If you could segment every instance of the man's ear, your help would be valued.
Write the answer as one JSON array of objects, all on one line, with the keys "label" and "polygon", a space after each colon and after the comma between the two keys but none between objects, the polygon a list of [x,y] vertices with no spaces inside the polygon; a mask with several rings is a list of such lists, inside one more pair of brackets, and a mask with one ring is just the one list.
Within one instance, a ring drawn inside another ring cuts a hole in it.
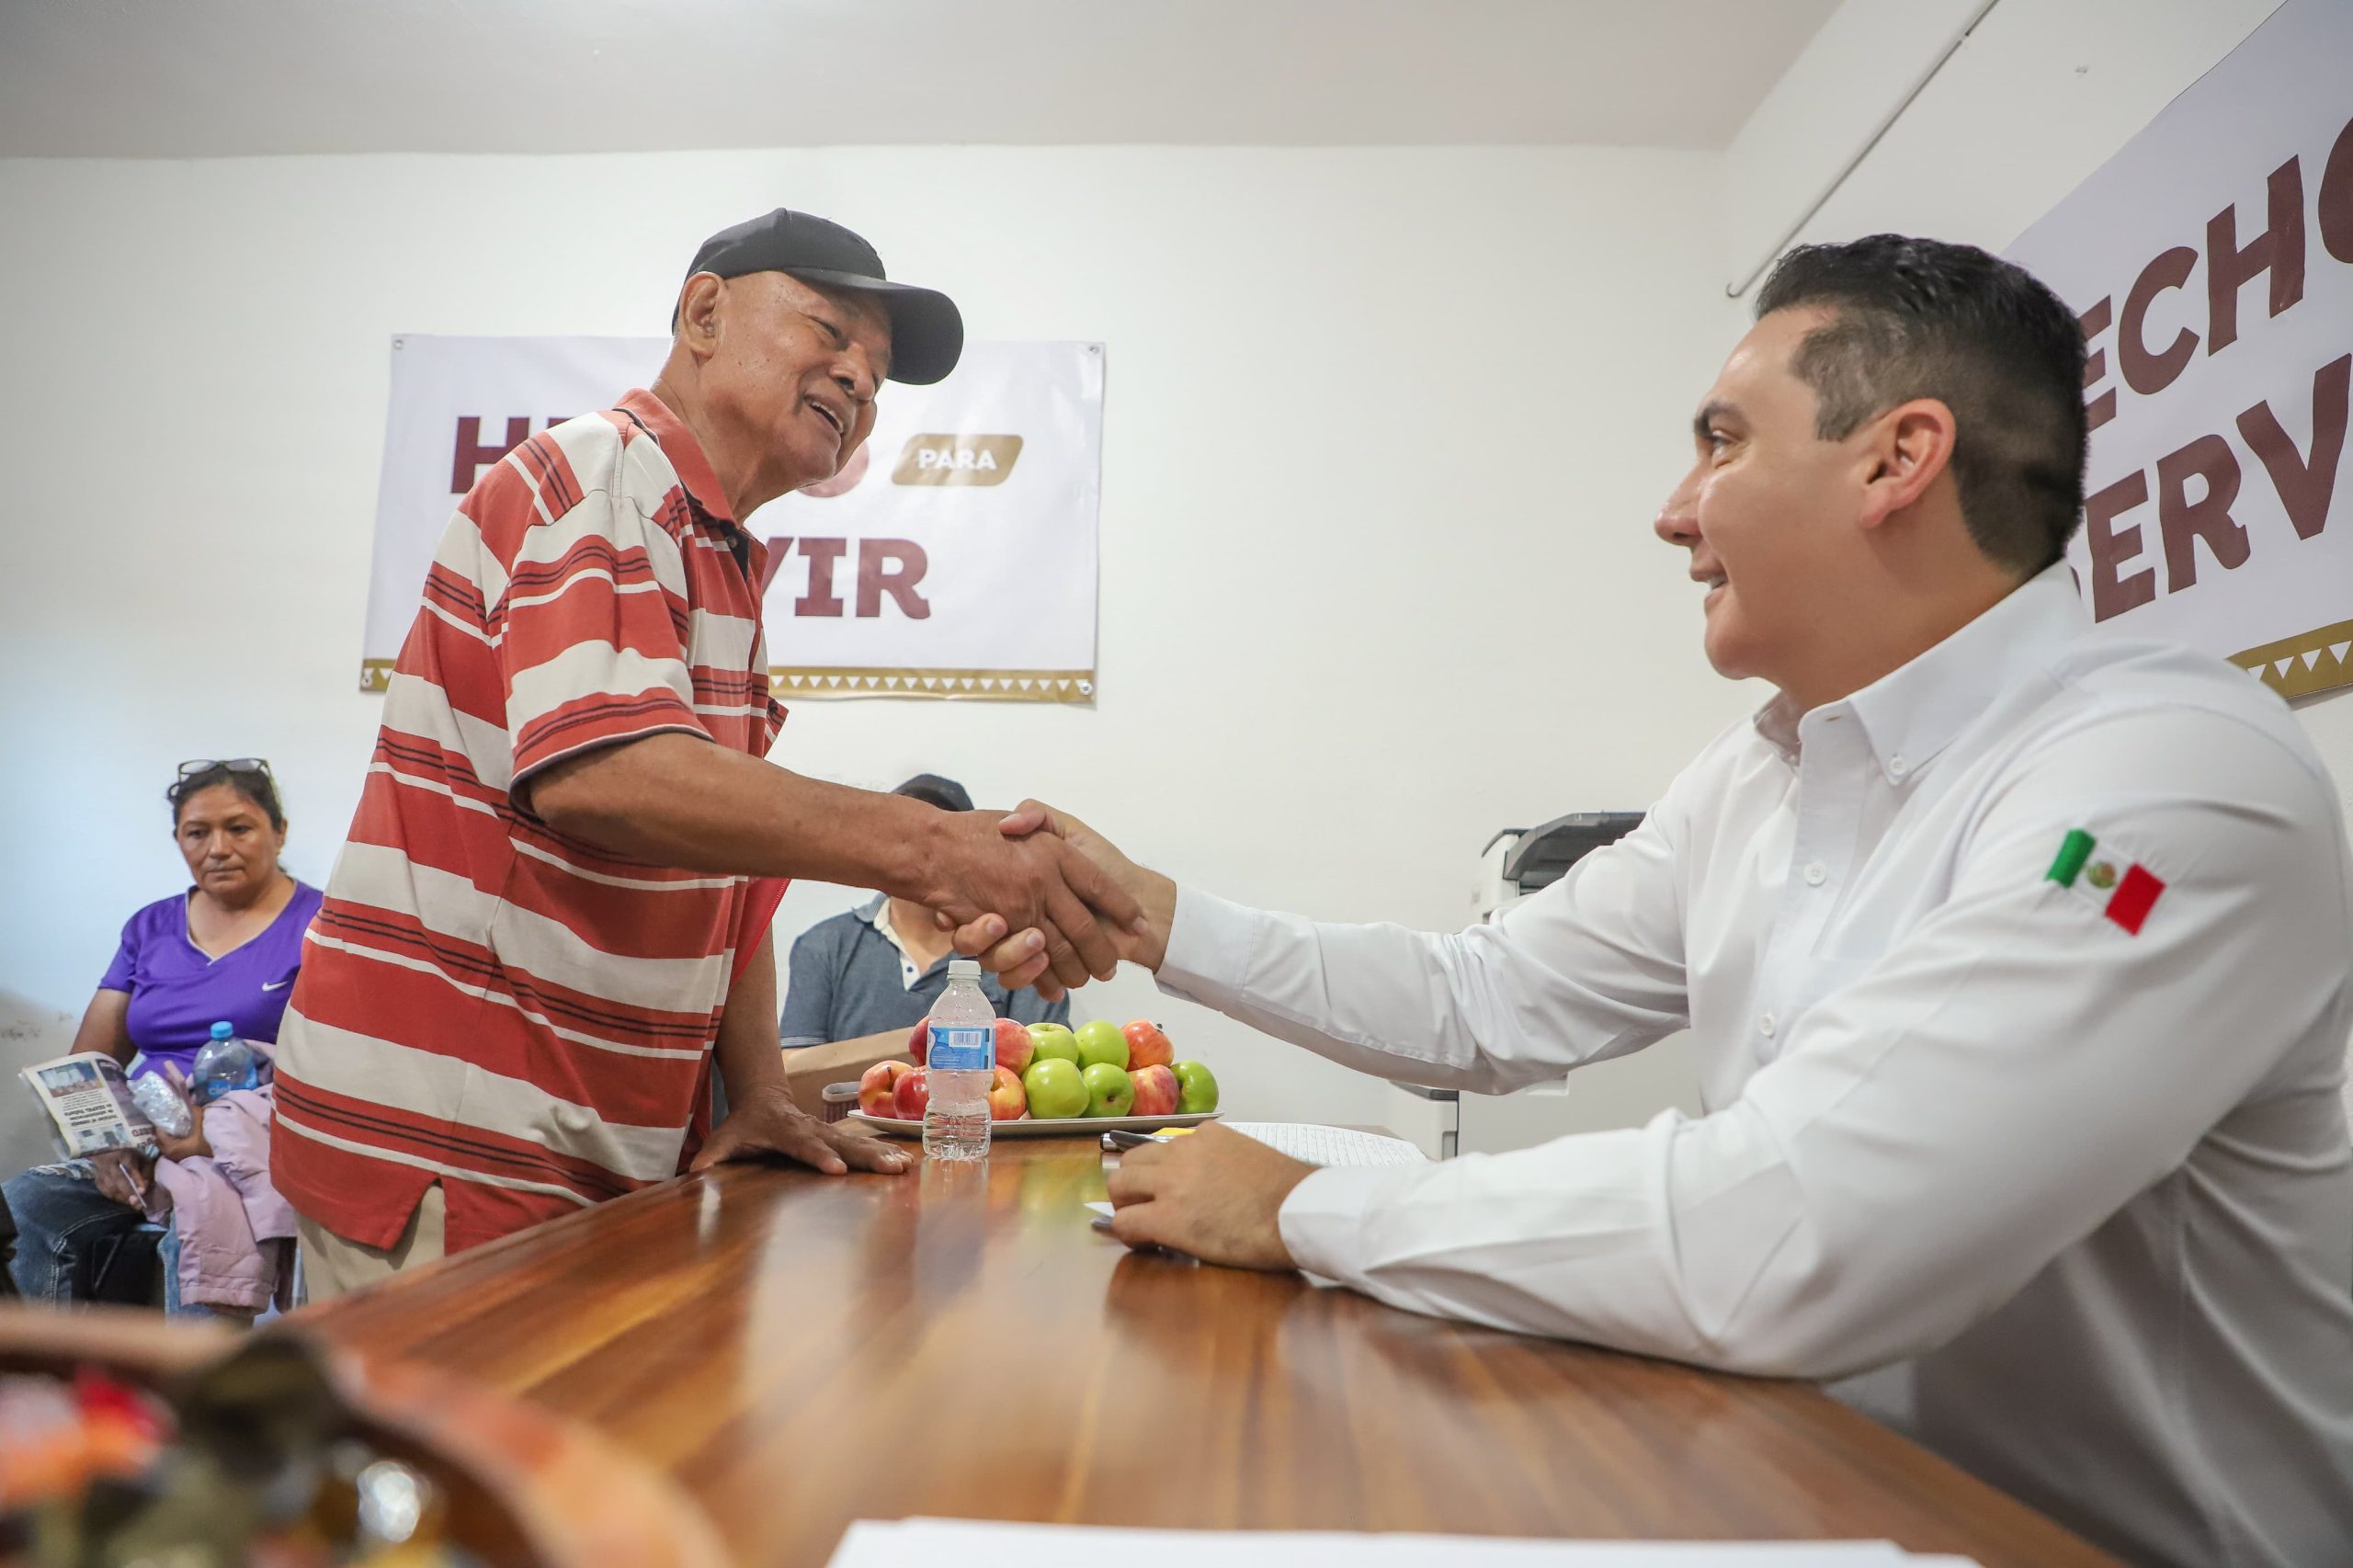
[{"label": "man's ear", "polygon": [[1871,528],[1916,504],[1940,477],[1949,472],[1957,437],[1957,425],[1949,407],[1940,400],[1922,397],[1896,405],[1873,421],[1859,458],[1865,466],[1862,523]]},{"label": "man's ear", "polygon": [[688,278],[681,292],[674,337],[699,361],[708,359],[716,350],[721,336],[720,312],[726,288],[725,280],[711,273],[698,273]]}]

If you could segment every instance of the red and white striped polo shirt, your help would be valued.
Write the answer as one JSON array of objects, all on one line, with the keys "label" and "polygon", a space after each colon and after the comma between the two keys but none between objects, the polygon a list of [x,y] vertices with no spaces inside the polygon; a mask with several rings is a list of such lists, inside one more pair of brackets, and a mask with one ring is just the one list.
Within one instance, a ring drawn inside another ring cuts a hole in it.
[{"label": "red and white striped polo shirt", "polygon": [[765,549],[733,526],[724,496],[694,437],[651,392],[633,391],[610,410],[549,428],[510,453],[466,495],[442,540],[392,680],[363,796],[314,923],[279,1038],[272,1178],[299,1211],[349,1241],[389,1247],[433,1182],[445,1186],[448,1247],[459,1249],[676,1175],[699,1138],[713,1040],[739,950],[749,951],[773,910],[780,884],[667,869],[606,854],[558,834],[517,802],[516,788],[542,767],[588,749],[673,730],[765,756],[784,714],[769,697],[758,608]]}]

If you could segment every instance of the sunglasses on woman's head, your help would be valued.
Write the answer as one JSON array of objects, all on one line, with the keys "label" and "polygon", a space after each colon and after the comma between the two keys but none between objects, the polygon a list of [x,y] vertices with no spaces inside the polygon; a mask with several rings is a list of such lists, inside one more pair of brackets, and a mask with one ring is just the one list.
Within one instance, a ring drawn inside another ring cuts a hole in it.
[{"label": "sunglasses on woman's head", "polygon": [[270,777],[269,764],[258,756],[229,759],[191,759],[178,764],[177,777],[182,779],[214,769],[222,769],[232,773],[255,774]]}]

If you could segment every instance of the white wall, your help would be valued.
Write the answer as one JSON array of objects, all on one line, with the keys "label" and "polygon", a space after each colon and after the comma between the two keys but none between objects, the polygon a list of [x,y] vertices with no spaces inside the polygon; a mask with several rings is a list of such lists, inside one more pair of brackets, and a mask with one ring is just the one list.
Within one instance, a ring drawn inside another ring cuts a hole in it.
[{"label": "white wall", "polygon": [[[800,703],[775,757],[813,774],[885,787],[923,767],[960,776],[984,802],[1036,792],[1083,813],[1146,859],[1222,892],[1314,913],[1449,926],[1467,920],[1478,852],[1490,832],[1568,810],[1644,805],[1683,759],[1753,699],[1704,670],[1696,592],[1647,525],[1685,456],[1684,420],[1736,327],[1718,291],[1713,157],[1626,151],[889,150],[555,158],[336,158],[163,163],[0,163],[0,354],[10,492],[0,598],[0,806],[13,828],[13,913],[0,924],[0,990],[78,1014],[130,910],[182,884],[159,795],[177,758],[256,753],[273,760],[294,817],[290,866],[320,881],[351,812],[378,710],[354,688],[392,333],[639,333],[659,329],[692,245],[707,232],[779,201],[838,217],[875,238],[895,273],[952,290],[982,338],[1099,338],[1109,345],[1097,708]],[[1084,1003],[1121,1018],[1152,1010],[1251,1113],[1378,1120],[1385,1090],[1158,994],[1131,973]],[[850,903],[842,890],[802,887],[786,903],[781,932]]]},{"label": "white wall", "polygon": [[[2276,10],[2279,0],[1999,0],[1979,27],[1800,235],[1801,243],[1835,241],[1882,231],[1930,233],[2001,251]],[[1844,127],[1836,104],[1811,102],[1798,91],[1813,62],[1802,57],[1726,154],[1726,174],[1745,187],[1727,206],[1750,214],[1773,204],[1761,187],[1779,196],[1785,226],[1820,188],[1822,159],[1850,153],[1856,142],[1776,165],[1759,156],[1760,149],[1793,144],[1807,115]],[[2353,814],[2353,692],[2340,691],[2302,701],[2298,711]],[[1912,58],[1848,15],[1882,12],[1892,0],[1847,0],[1808,54],[1827,53],[1859,37],[1874,39],[1879,53],[1842,62],[1852,74],[1902,76]],[[1745,278],[1754,263],[1753,233],[1729,236],[1724,265],[1727,278]]]}]

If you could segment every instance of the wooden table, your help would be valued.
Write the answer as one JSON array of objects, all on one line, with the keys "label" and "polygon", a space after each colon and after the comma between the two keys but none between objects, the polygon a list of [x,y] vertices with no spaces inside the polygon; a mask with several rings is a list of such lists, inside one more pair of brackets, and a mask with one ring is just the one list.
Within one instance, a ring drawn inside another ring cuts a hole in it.
[{"label": "wooden table", "polygon": [[746,1568],[817,1568],[854,1518],[925,1515],[1165,1527],[1375,1529],[1563,1537],[1889,1538],[1912,1550],[1967,1553],[1991,1568],[2109,1563],[2042,1517],[1804,1385],[1735,1379],[1644,1359],[1424,1319],[1342,1290],[1130,1253],[1091,1229],[1083,1201],[1103,1197],[1102,1162],[1092,1140],[1000,1141],[984,1167],[929,1165],[909,1176],[839,1178],[743,1165],[667,1185],[466,1254],[381,1290],[313,1308],[299,1320],[349,1347],[459,1372],[590,1424],[668,1473],[708,1509],[725,1544]]}]

